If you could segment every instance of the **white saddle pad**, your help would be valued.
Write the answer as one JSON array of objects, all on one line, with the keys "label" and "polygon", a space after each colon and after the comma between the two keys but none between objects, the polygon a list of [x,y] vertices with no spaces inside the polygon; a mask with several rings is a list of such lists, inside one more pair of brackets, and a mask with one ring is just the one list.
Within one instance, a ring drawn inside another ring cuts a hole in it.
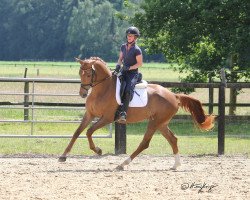
[{"label": "white saddle pad", "polygon": [[[142,107],[146,106],[148,101],[147,88],[147,82],[143,80],[142,83],[137,84],[135,87],[134,95],[132,100],[130,101],[129,106],[130,107]],[[116,100],[119,105],[121,105],[120,88],[121,84],[119,79],[117,77],[116,86]]]}]

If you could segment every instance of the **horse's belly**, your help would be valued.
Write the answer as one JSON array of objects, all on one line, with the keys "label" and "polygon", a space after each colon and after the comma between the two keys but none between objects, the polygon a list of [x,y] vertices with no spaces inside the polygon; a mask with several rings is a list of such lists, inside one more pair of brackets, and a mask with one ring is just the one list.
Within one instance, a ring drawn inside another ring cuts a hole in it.
[{"label": "horse's belly", "polygon": [[134,123],[143,121],[149,118],[150,118],[150,113],[151,112],[147,111],[146,107],[140,107],[136,108],[132,107],[133,108],[129,108],[127,114],[127,122],[130,123]]}]

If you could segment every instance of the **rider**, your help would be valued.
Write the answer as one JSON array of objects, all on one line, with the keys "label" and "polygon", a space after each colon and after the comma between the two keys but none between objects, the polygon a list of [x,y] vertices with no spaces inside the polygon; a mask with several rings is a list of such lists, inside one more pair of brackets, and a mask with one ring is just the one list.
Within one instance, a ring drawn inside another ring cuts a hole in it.
[{"label": "rider", "polygon": [[[117,75],[120,71],[122,76],[122,77],[126,84],[124,93],[122,97],[121,96],[122,104],[121,111],[119,116],[118,121],[123,122],[121,121],[126,122],[126,119],[128,107],[131,97],[132,97],[134,88],[138,78],[139,77],[138,68],[142,66],[143,60],[141,48],[136,45],[136,41],[137,39],[140,35],[138,28],[131,26],[126,31],[126,35],[127,43],[121,45],[118,61],[116,68],[114,73]],[[121,69],[121,67],[123,63],[123,67]]]}]

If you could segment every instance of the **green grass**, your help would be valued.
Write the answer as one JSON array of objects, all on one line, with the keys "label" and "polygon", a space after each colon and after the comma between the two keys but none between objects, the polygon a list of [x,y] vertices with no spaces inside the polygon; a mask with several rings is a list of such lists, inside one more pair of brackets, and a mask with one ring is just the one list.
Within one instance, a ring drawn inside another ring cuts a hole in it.
[{"label": "green grass", "polygon": [[[192,154],[217,154],[217,126],[214,130],[207,132],[202,132],[195,128],[191,121],[187,121],[181,122],[173,120],[173,123],[170,123],[170,127],[179,139],[179,147],[181,154],[189,155]],[[54,154],[58,155],[61,154],[66,147],[70,139],[46,139],[34,138],[30,139],[24,138],[1,138],[0,147],[0,154],[14,154],[21,153],[44,154]],[[225,145],[225,154],[250,154],[250,138],[243,138],[232,136],[230,135],[235,135],[235,130],[232,125],[232,132],[227,131]],[[35,135],[69,135],[71,136],[78,126],[78,124],[60,124],[60,125],[48,123],[44,124],[39,123],[34,126]],[[137,124],[131,124],[127,126],[127,153],[130,154],[137,148],[143,137],[147,124],[145,122]],[[171,154],[172,152],[170,145],[168,143],[159,132],[156,132],[152,140],[149,148],[143,152],[144,154],[159,155]],[[14,127],[13,124],[5,124],[7,123],[1,125],[0,134],[4,134],[7,130],[11,130],[18,134],[30,134],[30,124],[16,124]],[[103,153],[114,154],[114,126],[113,128],[113,138],[94,138],[96,145],[104,149]],[[86,138],[79,138],[71,153],[74,154],[87,155],[91,155],[94,153],[88,149],[88,143]],[[249,132],[250,128],[248,123],[243,129],[240,122],[234,124],[243,136],[250,136]],[[95,132],[94,135],[108,135],[109,131],[109,127],[106,127]],[[86,129],[82,134],[83,136],[86,132]]]},{"label": "green grass", "polygon": [[[213,130],[207,132],[201,131],[196,127],[191,119],[183,120],[178,120],[174,119],[170,122],[169,126],[173,132],[179,136],[216,136],[218,132],[218,125],[216,121]],[[77,128],[80,123],[56,123],[45,122],[41,123],[34,123],[33,130],[33,135],[71,135]],[[246,120],[230,121],[226,120],[226,128],[225,132],[226,136],[250,137],[250,123]],[[0,123],[0,135],[10,134],[13,135],[29,135],[31,132],[31,122],[25,123],[14,123],[16,124],[6,122],[4,123]],[[45,120],[50,121],[56,120],[57,121],[81,121],[82,117],[80,116],[70,115],[64,114],[66,115],[58,116],[56,112],[55,115],[50,116],[45,113],[44,115],[41,114],[40,118],[34,118],[34,120],[41,121]],[[142,135],[145,133],[147,126],[147,121],[139,123],[133,124],[129,124],[127,127],[127,135]],[[104,128],[96,131],[95,134],[99,134],[104,135],[108,134],[109,130],[109,126]],[[22,118],[18,118],[17,120],[22,120]],[[8,120],[12,120],[11,116]],[[114,124],[112,129],[114,130]]]},{"label": "green grass", "polygon": [[[22,154],[26,153],[39,154],[60,155],[66,147],[70,139],[26,139],[6,138],[2,138],[0,144],[0,154]],[[179,136],[178,139],[179,150],[182,155],[190,155],[217,154],[217,137],[209,137],[199,136],[193,137]],[[231,137],[225,139],[225,154],[250,154],[250,149],[249,147],[250,143],[250,139],[230,138]],[[153,138],[148,149],[147,149],[141,154],[160,155],[172,155],[172,150],[170,146],[166,140],[160,135],[156,134]],[[85,138],[79,138],[76,142],[71,152],[72,155],[93,155],[94,153],[89,149],[87,139]],[[103,154],[113,154],[115,146],[114,137],[103,139],[95,138],[94,141],[96,145],[103,149]],[[127,154],[131,154],[137,147],[142,139],[142,135],[127,135]]]},{"label": "green grass", "polygon": [[[75,62],[35,62],[5,62],[1,61],[0,64],[0,77],[24,77],[25,68],[28,69],[27,73],[27,77],[34,78],[38,77],[43,78],[47,77],[60,78],[74,78],[79,79],[78,73],[80,65]],[[144,63],[143,67],[139,68],[143,75],[143,78],[149,81],[151,80],[164,81],[178,81],[179,75],[178,71],[173,71],[173,67],[169,64],[163,63]],[[108,67],[113,70],[115,67],[115,63],[108,63]]]}]

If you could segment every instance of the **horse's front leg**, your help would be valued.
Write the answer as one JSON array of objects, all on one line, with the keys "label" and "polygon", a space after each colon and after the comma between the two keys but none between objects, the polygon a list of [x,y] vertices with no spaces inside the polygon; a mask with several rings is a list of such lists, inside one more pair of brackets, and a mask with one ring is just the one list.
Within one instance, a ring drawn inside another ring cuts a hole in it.
[{"label": "horse's front leg", "polygon": [[92,134],[98,129],[99,129],[112,122],[112,120],[110,120],[106,119],[102,117],[88,129],[86,134],[88,139],[90,149],[92,150],[99,155],[102,155],[102,150],[98,147],[96,147],[94,143],[92,138]]},{"label": "horse's front leg", "polygon": [[71,150],[76,140],[82,132],[88,125],[93,119],[94,117],[87,112],[86,112],[83,118],[81,123],[75,132],[70,142],[66,148],[64,152],[59,158],[59,162],[64,162],[66,161],[66,157],[67,155]]}]

